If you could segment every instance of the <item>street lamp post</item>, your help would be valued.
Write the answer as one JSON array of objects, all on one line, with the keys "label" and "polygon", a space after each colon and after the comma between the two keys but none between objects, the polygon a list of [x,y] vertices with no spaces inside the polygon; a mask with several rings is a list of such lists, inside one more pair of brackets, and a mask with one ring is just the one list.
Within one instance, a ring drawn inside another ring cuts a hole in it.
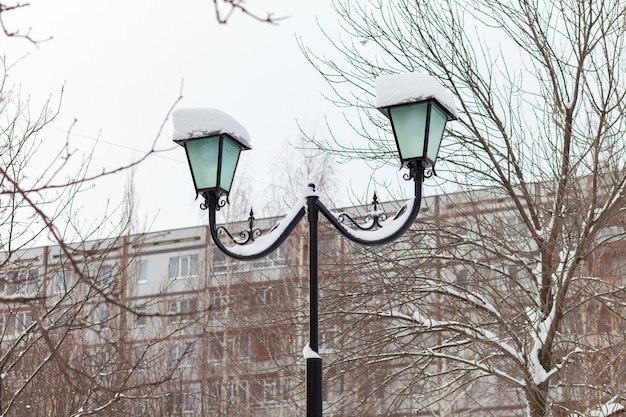
[{"label": "street lamp post", "polygon": [[[313,184],[309,184],[301,199],[287,216],[279,222],[265,235],[256,227],[251,215],[248,229],[240,232],[236,238],[223,226],[217,226],[215,213],[226,205],[241,150],[251,149],[248,133],[240,124],[223,112],[209,109],[182,109],[174,112],[174,141],[185,148],[196,192],[204,198],[201,209],[208,209],[210,233],[215,245],[227,255],[237,260],[248,261],[266,256],[281,245],[305,215],[309,225],[310,339],[303,351],[306,362],[306,375],[307,417],[322,417],[322,360],[319,355],[318,304],[318,222],[320,213],[345,237],[358,244],[371,246],[389,243],[401,236],[414,222],[421,204],[423,180],[434,174],[435,163],[446,122],[457,118],[454,102],[449,93],[433,78],[424,74],[411,73],[384,76],[376,79],[377,107],[390,120],[402,165],[408,169],[405,179],[414,181],[414,196],[391,218],[375,210],[367,215],[361,224],[346,213],[334,213],[321,202]],[[222,236],[229,242],[224,244]]]}]

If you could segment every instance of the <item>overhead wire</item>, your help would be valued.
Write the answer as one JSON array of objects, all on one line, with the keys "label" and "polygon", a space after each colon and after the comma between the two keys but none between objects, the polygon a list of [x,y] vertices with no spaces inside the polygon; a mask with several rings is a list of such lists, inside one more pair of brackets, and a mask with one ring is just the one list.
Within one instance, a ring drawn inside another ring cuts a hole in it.
[{"label": "overhead wire", "polygon": [[[99,137],[96,137],[81,133],[78,133],[70,129],[70,130],[48,125],[47,128],[53,130],[72,136],[78,137],[92,141],[96,143],[102,143],[111,146],[139,153],[140,154],[146,154],[147,151],[118,143],[106,140]],[[177,158],[173,158],[163,155],[163,152],[168,150],[168,148],[156,151],[153,156],[162,159],[184,165],[187,163],[184,159]],[[248,176],[244,173],[245,180],[266,186],[271,185],[277,186],[269,182],[260,180],[254,177]],[[278,186],[278,188],[288,188],[284,187]]]}]

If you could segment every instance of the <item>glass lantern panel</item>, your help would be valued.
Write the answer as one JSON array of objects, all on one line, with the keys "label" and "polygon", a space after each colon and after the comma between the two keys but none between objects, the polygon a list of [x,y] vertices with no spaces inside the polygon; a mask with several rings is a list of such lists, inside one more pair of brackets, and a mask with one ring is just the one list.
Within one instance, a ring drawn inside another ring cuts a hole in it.
[{"label": "glass lantern panel", "polygon": [[411,159],[420,158],[424,156],[424,144],[428,103],[426,102],[418,103],[393,107],[389,109],[391,122],[394,130],[401,160],[403,161]]},{"label": "glass lantern panel", "polygon": [[428,142],[426,155],[429,160],[434,164],[436,160],[447,120],[447,116],[443,109],[433,101],[431,108],[430,122]]},{"label": "glass lantern panel", "polygon": [[212,136],[203,138],[189,140],[185,142],[185,146],[196,190],[198,192],[208,189],[215,188],[217,185],[218,160],[220,136]]},{"label": "glass lantern panel", "polygon": [[231,188],[241,149],[241,146],[228,137],[224,137],[222,153],[222,165],[220,183],[220,187],[227,192],[229,192]]}]

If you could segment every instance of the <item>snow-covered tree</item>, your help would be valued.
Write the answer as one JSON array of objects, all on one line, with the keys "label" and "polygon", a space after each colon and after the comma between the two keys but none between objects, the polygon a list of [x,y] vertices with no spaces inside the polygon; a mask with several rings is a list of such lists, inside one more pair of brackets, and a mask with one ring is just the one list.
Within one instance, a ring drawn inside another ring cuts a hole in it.
[{"label": "snow-covered tree", "polygon": [[[369,269],[366,287],[337,290],[327,318],[337,321],[337,312],[350,315],[337,338],[336,374],[370,390],[359,402],[342,402],[336,408],[361,406],[365,413],[379,400],[388,412],[426,409],[444,414],[444,401],[477,407],[487,414],[488,399],[497,401],[499,406],[523,409],[532,417],[589,413],[607,403],[624,402],[625,289],[626,255],[624,242],[626,177],[626,80],[625,76],[626,10],[623,2],[605,1],[467,0],[427,1],[335,0],[334,5],[346,33],[327,37],[339,54],[303,50],[329,83],[339,106],[356,108],[357,117],[372,123],[353,122],[358,137],[371,138],[364,144],[317,143],[324,149],[343,155],[374,160],[394,160],[386,119],[372,111],[375,76],[414,71],[435,75],[455,96],[461,119],[449,126],[438,165],[439,182],[457,193],[427,202],[417,234],[411,244],[368,252],[370,258],[351,266]],[[348,278],[345,285],[358,285]]]}]

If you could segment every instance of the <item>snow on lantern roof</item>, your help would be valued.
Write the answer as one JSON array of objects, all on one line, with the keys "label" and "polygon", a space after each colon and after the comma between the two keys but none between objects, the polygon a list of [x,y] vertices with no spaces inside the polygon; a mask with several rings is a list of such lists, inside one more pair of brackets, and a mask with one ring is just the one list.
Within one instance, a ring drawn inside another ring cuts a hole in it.
[{"label": "snow on lantern roof", "polygon": [[203,108],[205,109],[177,109],[172,113],[174,126],[173,139],[175,141],[209,136],[215,134],[225,133],[230,135],[240,142],[243,146],[249,149],[251,148],[249,135],[246,129],[231,116],[219,110]]},{"label": "snow on lantern roof", "polygon": [[448,90],[444,88],[438,80],[427,74],[413,72],[411,73],[395,74],[385,75],[378,77],[375,82],[376,88],[376,107],[380,109],[396,105],[426,100],[433,98],[437,100],[450,114],[452,119],[458,118],[455,102]]}]

